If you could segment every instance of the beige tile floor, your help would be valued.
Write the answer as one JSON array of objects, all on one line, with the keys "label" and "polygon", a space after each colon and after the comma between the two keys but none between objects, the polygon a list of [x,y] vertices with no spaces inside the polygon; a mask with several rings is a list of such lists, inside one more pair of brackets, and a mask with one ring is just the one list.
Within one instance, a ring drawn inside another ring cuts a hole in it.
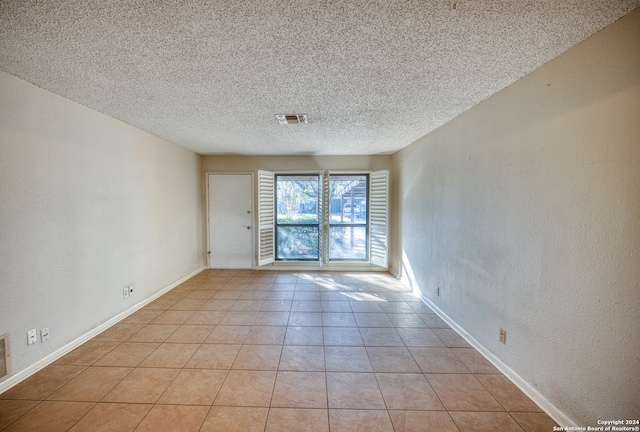
[{"label": "beige tile floor", "polygon": [[336,273],[208,270],[187,281],[0,396],[0,431],[198,431],[202,432],[221,431],[474,431],[551,431],[555,423],[462,338],[388,273]]}]

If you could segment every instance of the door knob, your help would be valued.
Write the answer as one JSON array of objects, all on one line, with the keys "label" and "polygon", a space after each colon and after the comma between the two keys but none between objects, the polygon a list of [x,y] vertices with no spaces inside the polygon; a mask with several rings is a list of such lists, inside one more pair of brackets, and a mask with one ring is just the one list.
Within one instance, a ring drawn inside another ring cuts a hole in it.
[{"label": "door knob", "polygon": [[249,230],[252,228],[249,226],[247,226],[247,229]]}]

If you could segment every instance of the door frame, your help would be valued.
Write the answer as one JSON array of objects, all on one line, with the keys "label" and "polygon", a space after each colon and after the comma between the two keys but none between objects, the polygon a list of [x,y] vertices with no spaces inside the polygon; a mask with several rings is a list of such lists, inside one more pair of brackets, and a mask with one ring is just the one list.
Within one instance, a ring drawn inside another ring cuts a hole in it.
[{"label": "door frame", "polygon": [[207,268],[211,270],[211,259],[210,240],[211,236],[210,219],[210,202],[209,179],[210,175],[249,175],[251,182],[251,210],[252,214],[250,219],[251,223],[251,270],[256,268],[255,230],[256,222],[255,198],[254,194],[255,186],[255,180],[253,172],[238,171],[228,172],[206,171],[204,176],[205,186],[205,210],[206,218],[205,222],[206,228],[206,240],[205,238],[206,256]]}]

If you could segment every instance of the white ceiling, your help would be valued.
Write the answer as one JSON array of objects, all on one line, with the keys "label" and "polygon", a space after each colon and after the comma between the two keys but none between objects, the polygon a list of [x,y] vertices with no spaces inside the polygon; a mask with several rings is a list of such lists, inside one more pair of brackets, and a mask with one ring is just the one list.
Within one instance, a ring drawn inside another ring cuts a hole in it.
[{"label": "white ceiling", "polygon": [[[392,154],[510,84],[640,5],[640,0],[266,0],[168,0],[164,1],[78,0],[0,0],[0,69],[55,93],[157,135],[200,154],[284,155],[289,154]],[[274,114],[308,114],[307,125],[279,125]]]}]

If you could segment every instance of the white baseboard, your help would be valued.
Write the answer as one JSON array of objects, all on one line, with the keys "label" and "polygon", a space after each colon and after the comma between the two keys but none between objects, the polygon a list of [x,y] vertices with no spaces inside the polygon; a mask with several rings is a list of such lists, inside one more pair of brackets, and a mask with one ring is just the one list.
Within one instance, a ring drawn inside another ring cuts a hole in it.
[{"label": "white baseboard", "polygon": [[462,328],[425,296],[421,296],[421,301],[428,306],[455,331],[501,372],[542,410],[552,418],[559,425],[565,427],[575,427],[580,426],[550,402],[536,389],[527,382]]},{"label": "white baseboard", "polygon": [[52,353],[32,365],[9,377],[4,381],[0,383],[0,393],[4,392],[70,352],[74,349],[91,339],[158,298],[182,283],[203,271],[207,267],[202,267],[176,281],[149,297],[143,300],[98,326],[79,337]]}]

